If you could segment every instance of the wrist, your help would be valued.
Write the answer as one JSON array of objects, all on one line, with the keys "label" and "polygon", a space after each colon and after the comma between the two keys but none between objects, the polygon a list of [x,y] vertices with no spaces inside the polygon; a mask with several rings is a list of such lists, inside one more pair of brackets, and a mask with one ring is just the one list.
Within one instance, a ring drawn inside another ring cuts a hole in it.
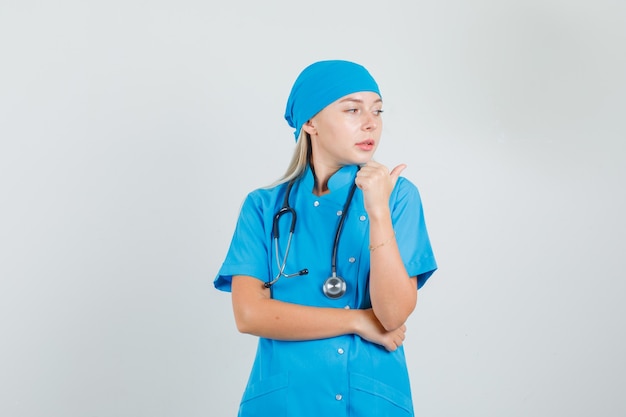
[{"label": "wrist", "polygon": [[380,242],[376,244],[370,244],[368,249],[369,249],[370,252],[372,252],[381,247],[386,245],[392,241],[394,238],[395,240],[395,233],[387,239]]},{"label": "wrist", "polygon": [[349,322],[350,331],[352,334],[361,335],[363,328],[363,310],[355,309],[347,309],[347,314],[349,318],[348,322]]},{"label": "wrist", "polygon": [[373,222],[389,220],[391,216],[390,210],[388,206],[381,206],[383,207],[373,208],[367,210],[368,216],[370,220],[370,222],[375,221]]}]

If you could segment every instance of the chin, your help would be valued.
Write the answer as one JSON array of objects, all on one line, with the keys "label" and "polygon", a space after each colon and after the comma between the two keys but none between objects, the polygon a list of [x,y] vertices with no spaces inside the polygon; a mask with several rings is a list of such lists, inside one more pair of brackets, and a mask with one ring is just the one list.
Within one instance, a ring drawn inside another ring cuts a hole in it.
[{"label": "chin", "polygon": [[370,161],[374,157],[374,153],[372,152],[355,159],[355,161],[351,164],[356,165],[363,165]]},{"label": "chin", "polygon": [[367,163],[371,158],[367,159],[355,159],[348,161],[346,161],[340,165],[344,166],[357,166],[355,165],[361,166]]},{"label": "chin", "polygon": [[344,166],[349,166],[356,165],[361,166],[372,160],[373,156],[374,156],[374,152],[370,152],[366,153],[361,153],[345,159],[341,165]]}]

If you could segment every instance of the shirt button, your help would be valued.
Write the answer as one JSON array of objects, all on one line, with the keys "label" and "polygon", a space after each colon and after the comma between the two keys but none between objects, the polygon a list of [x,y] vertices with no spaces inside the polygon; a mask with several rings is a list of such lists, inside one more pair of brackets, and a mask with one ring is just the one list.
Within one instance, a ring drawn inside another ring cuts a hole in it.
[{"label": "shirt button", "polygon": [[351,257],[348,259],[349,263],[353,263],[357,260],[353,257]]},{"label": "shirt button", "polygon": [[318,207],[320,203],[318,202],[320,201],[316,201],[312,204],[316,207]]},{"label": "shirt button", "polygon": [[366,216],[365,215],[361,215],[359,218],[360,221],[364,221],[366,220]]},{"label": "shirt button", "polygon": [[342,210],[340,210],[336,212],[337,216],[341,216],[342,214]]},{"label": "shirt button", "polygon": [[337,350],[338,354],[342,355],[343,353],[344,355],[344,350],[341,348],[340,348]]},{"label": "shirt button", "polygon": [[335,398],[337,401],[341,401],[343,397],[342,396],[341,394],[336,394]]}]

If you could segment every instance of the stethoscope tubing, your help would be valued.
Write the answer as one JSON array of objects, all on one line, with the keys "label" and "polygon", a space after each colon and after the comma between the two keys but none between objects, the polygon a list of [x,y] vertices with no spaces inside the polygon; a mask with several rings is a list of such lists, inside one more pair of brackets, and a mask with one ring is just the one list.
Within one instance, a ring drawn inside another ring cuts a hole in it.
[{"label": "stethoscope tubing", "polygon": [[349,207],[356,189],[356,183],[353,183],[350,190],[342,211],[340,219],[337,227],[333,244],[332,256],[331,261],[331,270],[332,276],[336,276],[336,265],[339,242],[340,237],[344,222],[347,216]]},{"label": "stethoscope tubing", "polygon": [[[288,274],[284,272],[296,224],[297,216],[296,211],[289,204],[289,199],[291,191],[297,179],[292,179],[288,184],[285,194],[282,206],[273,217],[272,234],[275,250],[276,264],[278,268],[278,272],[272,280],[264,283],[265,288],[271,288],[281,277],[290,278],[297,276],[308,274],[308,269],[303,269],[295,273]],[[341,297],[346,292],[346,284],[344,279],[337,276],[337,257],[339,242],[343,226],[352,200],[357,187],[354,181],[350,189],[342,210],[335,234],[331,256],[331,275],[324,283],[322,288],[325,295],[332,299]],[[282,262],[280,260],[278,242],[280,236],[279,225],[280,218],[286,214],[291,214],[291,219],[287,244]]]}]

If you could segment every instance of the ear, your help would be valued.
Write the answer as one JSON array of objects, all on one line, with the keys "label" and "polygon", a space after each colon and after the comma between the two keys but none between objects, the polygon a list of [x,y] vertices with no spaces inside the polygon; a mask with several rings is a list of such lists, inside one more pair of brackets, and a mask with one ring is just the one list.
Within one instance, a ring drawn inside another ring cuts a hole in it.
[{"label": "ear", "polygon": [[303,125],[301,129],[305,131],[307,133],[312,136],[314,136],[318,133],[317,132],[316,128],[312,120],[309,120]]}]

